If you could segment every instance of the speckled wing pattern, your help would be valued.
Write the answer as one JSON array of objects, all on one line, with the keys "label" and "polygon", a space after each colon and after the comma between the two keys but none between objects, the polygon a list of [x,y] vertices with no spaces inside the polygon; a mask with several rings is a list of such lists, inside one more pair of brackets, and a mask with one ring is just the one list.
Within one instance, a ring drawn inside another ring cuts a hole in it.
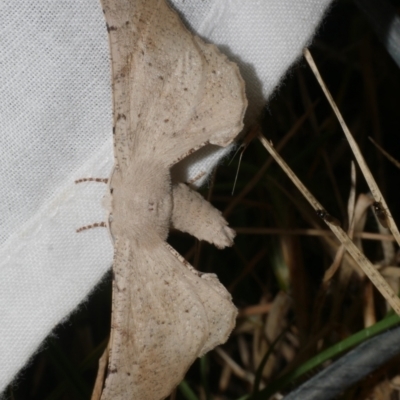
[{"label": "speckled wing pattern", "polygon": [[[114,313],[112,326],[116,328],[112,334],[111,351],[108,374],[103,394],[102,400],[143,399],[163,399],[179,384],[187,370],[197,357],[202,355],[227,339],[235,324],[236,310],[231,301],[230,295],[213,274],[202,274],[183,264],[166,243],[160,243],[149,251],[140,246],[136,247],[129,240],[122,240],[118,244],[115,255],[114,272],[119,278],[115,281],[113,302],[127,311],[123,313]],[[124,265],[132,265],[129,269]]]},{"label": "speckled wing pattern", "polygon": [[191,34],[184,26],[176,12],[171,9],[164,0],[102,0],[110,41],[113,74],[115,134],[119,136],[115,140],[117,162],[121,164],[129,160],[136,151],[158,157],[172,165],[193,151],[208,143],[225,146],[232,142],[243,127],[242,121],[246,106],[246,100],[243,81],[236,65],[228,60],[214,45],[206,44],[199,38]]},{"label": "speckled wing pattern", "polygon": [[[109,34],[111,52],[114,108],[114,141],[115,165],[110,184],[112,198],[109,225],[114,241],[113,290],[113,305],[108,372],[101,400],[152,400],[165,398],[182,379],[194,360],[216,346],[226,341],[234,326],[237,312],[230,295],[213,274],[200,274],[165,242],[172,221],[182,229],[221,247],[232,244],[234,234],[218,211],[188,188],[171,186],[169,169],[173,164],[207,143],[225,146],[233,141],[243,126],[242,120],[247,104],[244,92],[244,84],[236,65],[232,63],[213,46],[192,35],[184,26],[176,13],[162,0],[101,0]],[[190,226],[190,215],[175,209],[183,207],[191,201],[191,210],[197,210],[200,223]]]}]

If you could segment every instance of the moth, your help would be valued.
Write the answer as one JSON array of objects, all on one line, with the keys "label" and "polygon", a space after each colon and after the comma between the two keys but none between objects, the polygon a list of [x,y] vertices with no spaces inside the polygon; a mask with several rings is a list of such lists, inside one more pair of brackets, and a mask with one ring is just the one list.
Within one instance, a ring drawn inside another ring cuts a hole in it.
[{"label": "moth", "polygon": [[109,35],[112,69],[115,166],[109,180],[110,211],[107,223],[114,243],[112,318],[107,373],[101,400],[136,399],[163,399],[177,386],[194,360],[225,341],[233,329],[237,312],[230,295],[214,274],[204,274],[197,271],[165,241],[171,226],[222,248],[232,245],[235,233],[229,227],[219,211],[186,184],[171,182],[170,169],[177,162],[208,143],[223,146],[230,144],[243,128],[243,118],[247,104],[243,80],[236,65],[228,60],[214,45],[206,44],[187,30],[176,12],[169,7],[164,0],[101,0]]}]

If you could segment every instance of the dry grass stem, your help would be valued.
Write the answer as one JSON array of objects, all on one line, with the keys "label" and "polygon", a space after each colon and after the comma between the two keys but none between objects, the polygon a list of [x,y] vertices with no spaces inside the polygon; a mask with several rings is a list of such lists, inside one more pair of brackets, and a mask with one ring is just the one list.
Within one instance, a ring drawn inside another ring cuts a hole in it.
[{"label": "dry grass stem", "polygon": [[104,381],[106,374],[108,360],[109,348],[109,341],[102,355],[99,360],[97,374],[91,398],[91,400],[100,400],[104,383]]},{"label": "dry grass stem", "polygon": [[379,291],[398,315],[400,315],[400,300],[393,291],[389,285],[366,257],[357,247],[339,225],[337,225],[337,221],[330,219],[322,206],[312,194],[308,190],[276,151],[271,143],[263,136],[259,134],[259,139],[264,146],[296,186],[311,205],[317,212],[324,212],[321,216],[340,242],[343,244],[346,249]]},{"label": "dry grass stem", "polygon": [[386,151],[370,137],[369,138],[369,139],[380,152],[393,164],[398,168],[400,169],[400,162],[397,160]]},{"label": "dry grass stem", "polygon": [[[348,210],[347,208],[349,224],[348,233],[350,238],[353,238],[355,222],[354,213],[355,215],[355,209],[356,187],[356,172],[354,163],[352,161],[351,166],[351,185],[348,203]],[[342,263],[342,260],[345,253],[345,249],[343,245],[341,245],[338,250],[331,265],[325,272],[323,279],[323,283],[327,282],[331,279]]]},{"label": "dry grass stem", "polygon": [[231,358],[221,347],[216,347],[215,351],[225,362],[236,376],[252,384],[254,381],[254,374],[249,372],[244,369]]},{"label": "dry grass stem", "polygon": [[249,306],[241,309],[240,308],[238,316],[239,318],[254,315],[258,315],[265,314],[269,313],[272,304],[270,303],[266,303],[268,304],[258,304],[253,306]]},{"label": "dry grass stem", "polygon": [[[329,237],[333,236],[333,233],[327,230],[317,229],[296,229],[274,228],[269,228],[235,227],[234,229],[237,234],[256,235],[293,235],[314,236],[318,236],[322,237],[329,236]],[[396,239],[390,234],[384,234],[369,232],[355,232],[354,237],[368,240],[383,241],[387,241],[392,242]]]},{"label": "dry grass stem", "polygon": [[375,202],[378,203],[380,211],[378,211],[377,214],[380,212],[387,218],[387,224],[398,244],[400,245],[400,234],[388,207],[384,198],[364,159],[359,148],[345,122],[338,108],[324,82],[308,49],[304,49],[304,54],[309,65],[320,85],[338,120],[341,126],[355,157],[362,172],[369,187]]}]

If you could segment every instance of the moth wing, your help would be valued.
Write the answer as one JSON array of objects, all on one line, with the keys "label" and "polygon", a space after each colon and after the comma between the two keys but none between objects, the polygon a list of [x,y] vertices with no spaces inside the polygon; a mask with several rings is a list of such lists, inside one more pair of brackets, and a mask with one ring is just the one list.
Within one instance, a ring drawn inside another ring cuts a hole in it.
[{"label": "moth wing", "polygon": [[199,38],[190,33],[181,21],[177,13],[168,6],[164,0],[102,0],[103,8],[109,31],[113,74],[114,98],[114,124],[116,156],[119,164],[129,163],[133,153],[147,157],[157,157],[170,166],[195,150],[208,143],[225,146],[232,142],[243,127],[242,121],[247,104],[243,80],[236,65],[228,60],[214,45],[206,44]]},{"label": "moth wing", "polygon": [[113,306],[118,304],[113,313],[109,370],[101,400],[152,399],[163,399],[177,386],[196,357],[200,356],[210,349],[226,341],[234,325],[237,312],[231,301],[231,296],[213,274],[200,274],[168,245],[160,240],[158,244],[150,249],[125,240],[116,239],[115,248],[113,294]]}]

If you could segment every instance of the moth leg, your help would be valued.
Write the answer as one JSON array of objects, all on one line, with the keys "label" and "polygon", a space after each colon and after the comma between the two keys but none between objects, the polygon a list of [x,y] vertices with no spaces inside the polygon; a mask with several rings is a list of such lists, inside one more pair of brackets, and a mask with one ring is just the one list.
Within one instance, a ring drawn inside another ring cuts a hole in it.
[{"label": "moth leg", "polygon": [[186,232],[194,236],[200,240],[205,240],[219,248],[223,248],[232,245],[235,232],[229,227],[227,222],[223,217],[220,211],[214,207],[198,193],[182,183],[173,186],[172,194],[173,198],[173,208],[171,222],[173,227],[181,231]]},{"label": "moth leg", "polygon": [[86,182],[90,181],[103,183],[107,184],[108,182],[108,178],[95,178],[91,177],[89,178],[83,178],[76,180],[75,181],[76,184],[84,182]]},{"label": "moth leg", "polygon": [[[108,178],[96,178],[91,177],[87,178],[83,178],[76,180],[75,179],[75,184],[81,183],[84,182],[98,182],[107,184],[109,180]],[[90,229],[100,227],[107,227],[107,226],[106,222],[99,222],[101,223],[96,223],[81,227],[76,230],[77,233]],[[105,196],[105,198],[103,198],[103,207],[109,210],[111,206],[111,201],[109,198],[109,196]]]},{"label": "moth leg", "polygon": [[107,226],[106,222],[99,222],[101,223],[96,223],[78,228],[76,231],[78,233],[83,231],[86,230],[99,227],[107,227]]}]

